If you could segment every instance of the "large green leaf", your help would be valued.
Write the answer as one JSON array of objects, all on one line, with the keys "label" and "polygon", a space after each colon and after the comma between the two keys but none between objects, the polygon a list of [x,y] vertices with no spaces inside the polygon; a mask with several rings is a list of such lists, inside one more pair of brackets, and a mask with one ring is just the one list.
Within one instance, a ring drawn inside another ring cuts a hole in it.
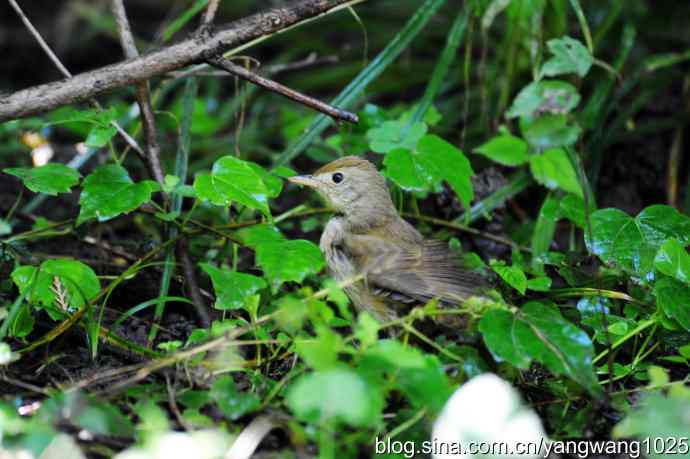
[{"label": "large green leaf", "polygon": [[544,365],[555,374],[565,375],[577,382],[592,393],[597,394],[601,391],[593,367],[593,359],[594,351],[592,343],[588,335],[571,323],[564,319],[556,308],[536,302],[530,302],[514,313],[502,310],[492,310],[487,312],[481,320],[479,328],[489,349],[498,360],[505,360],[520,368],[527,368],[530,361],[535,360]]},{"label": "large green leaf", "polygon": [[264,279],[249,274],[220,269],[208,263],[203,263],[199,266],[210,276],[216,295],[215,308],[221,310],[239,309],[244,305],[247,298],[267,286]]},{"label": "large green leaf", "polygon": [[530,168],[535,179],[540,183],[550,189],[560,188],[581,197],[583,196],[582,189],[578,180],[576,172],[568,156],[564,150],[559,148],[555,148],[547,150],[541,154],[531,156],[529,160],[530,164]]},{"label": "large green leaf", "polygon": [[317,273],[324,267],[324,260],[319,247],[310,241],[302,240],[284,240],[280,241],[262,243],[256,246],[256,262],[262,268],[274,291],[283,283],[289,281],[302,282],[307,275]]},{"label": "large green leaf", "polygon": [[592,228],[592,240],[586,235],[586,241],[591,251],[606,262],[616,264],[628,272],[645,280],[652,280],[655,256],[662,245],[670,238],[675,238],[682,244],[688,244],[690,236],[690,217],[681,214],[672,207],[663,205],[654,205],[643,210],[637,217],[633,218],[622,211],[617,209],[604,209],[593,212],[591,216]]},{"label": "large green leaf", "polygon": [[563,114],[546,114],[535,118],[529,118],[525,117],[521,118],[520,123],[521,131],[525,139],[536,151],[543,151],[547,149],[570,146],[576,143],[582,131],[578,125],[570,122],[569,118]]},{"label": "large green leaf", "polygon": [[391,151],[385,156],[386,175],[404,189],[412,191],[432,191],[439,188],[442,181],[446,181],[456,193],[467,208],[473,197],[471,178],[474,173],[468,160],[461,150],[437,136],[433,135],[425,135],[419,142],[415,150],[397,149]]},{"label": "large green leaf", "polygon": [[72,187],[78,183],[80,176],[79,172],[71,168],[59,163],[50,163],[40,167],[28,168],[7,168],[2,171],[20,178],[25,186],[30,190],[34,192],[52,195],[69,192]]},{"label": "large green leaf", "polygon": [[96,218],[100,221],[104,221],[134,210],[144,203],[150,200],[152,192],[158,189],[158,185],[154,182],[147,180],[137,183],[133,182],[124,168],[114,164],[107,164],[99,167],[83,180],[83,189],[80,196],[80,211],[77,221],[77,226],[92,218]]},{"label": "large green leaf", "polygon": [[686,250],[684,245],[680,243],[677,239],[671,238],[664,243],[659,250],[655,258],[654,263],[657,270],[682,282],[690,285],[690,256]]},{"label": "large green leaf", "polygon": [[290,408],[299,418],[312,423],[325,423],[333,420],[337,420],[352,426],[371,426],[378,421],[383,404],[379,388],[371,387],[366,380],[350,369],[343,367],[320,371],[305,375],[296,381],[289,389],[287,395],[287,403]]},{"label": "large green leaf", "polygon": [[267,186],[263,179],[267,173],[258,171],[256,165],[242,160],[233,156],[224,156],[215,162],[210,175],[200,175],[195,179],[194,186],[199,198],[208,200],[214,204],[221,205],[230,205],[233,201],[250,208],[260,210],[265,216],[270,216],[270,211],[268,205],[268,197],[276,194],[275,184],[271,181],[271,189]]}]

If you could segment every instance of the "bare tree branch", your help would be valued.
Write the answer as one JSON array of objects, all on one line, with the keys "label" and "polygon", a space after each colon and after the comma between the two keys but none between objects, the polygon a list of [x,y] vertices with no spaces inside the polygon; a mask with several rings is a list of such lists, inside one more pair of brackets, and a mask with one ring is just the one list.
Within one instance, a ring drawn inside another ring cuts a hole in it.
[{"label": "bare tree branch", "polygon": [[225,51],[267,37],[308,21],[366,0],[303,0],[288,7],[276,8],[235,21],[208,36],[200,34],[179,43],[139,57],[81,74],[71,78],[22,90],[0,99],[0,122],[33,115],[65,105],[76,103],[117,88],[137,83],[219,55]]},{"label": "bare tree branch", "polygon": [[[157,137],[157,132],[154,112],[151,102],[149,85],[148,81],[142,81],[136,84],[136,97],[140,110],[147,149],[147,160],[149,168],[154,179],[160,184],[164,185],[164,172],[160,160],[160,149]],[[112,0],[111,7],[116,20],[122,47],[126,58],[130,59],[137,58],[139,55],[126,13],[123,0]]]},{"label": "bare tree branch", "polygon": [[336,108],[330,105],[294,90],[274,81],[261,76],[233,63],[227,59],[222,57],[215,57],[208,59],[209,64],[227,71],[232,74],[242,78],[278,94],[332,117],[336,120],[357,123],[358,119],[356,114]]}]

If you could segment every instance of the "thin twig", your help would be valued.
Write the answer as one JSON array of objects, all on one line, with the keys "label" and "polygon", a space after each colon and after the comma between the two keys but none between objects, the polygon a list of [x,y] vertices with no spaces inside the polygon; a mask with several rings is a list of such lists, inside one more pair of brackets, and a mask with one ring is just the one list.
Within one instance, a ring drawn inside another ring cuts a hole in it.
[{"label": "thin twig", "polygon": [[281,84],[267,78],[261,76],[233,63],[229,59],[218,56],[207,59],[208,63],[216,67],[227,71],[232,74],[249,81],[262,87],[313,109],[329,116],[335,120],[355,123],[359,122],[356,114],[337,108],[311,97],[298,92]]},{"label": "thin twig", "polygon": [[[316,53],[312,52],[305,59],[293,62],[278,64],[262,67],[262,73],[265,75],[274,75],[290,71],[300,70],[314,66],[329,64],[334,64],[339,62],[338,56],[327,56],[318,58]],[[207,70],[209,66],[205,64],[182,71],[173,71],[165,76],[176,79],[183,78],[190,76],[227,77],[235,77],[224,70]]]},{"label": "thin twig", "polygon": [[[44,39],[25,14],[19,5],[15,0],[8,0],[10,4],[39,45],[62,74],[67,78],[74,77],[58,58]],[[115,127],[118,133],[140,156],[144,156],[143,151],[136,141],[130,136],[126,132],[115,120],[111,120],[111,125]],[[97,100],[89,98],[90,103],[99,110],[103,109]],[[32,103],[29,101],[24,102],[28,105]]]},{"label": "thin twig", "polygon": [[199,324],[202,328],[206,328],[210,327],[211,321],[201,294],[193,264],[189,254],[188,243],[186,238],[181,238],[177,245],[177,256],[181,263],[189,292],[195,309]]},{"label": "thin twig", "polygon": [[525,252],[531,252],[530,248],[518,245],[512,240],[491,234],[471,227],[432,217],[430,217],[408,213],[403,213],[404,217],[433,224],[433,225],[442,226],[452,229],[472,234],[476,236],[506,245],[517,248]]},{"label": "thin twig", "polygon": [[205,34],[197,34],[186,40],[140,57],[117,63],[75,76],[71,78],[25,89],[0,98],[0,122],[34,115],[63,106],[79,102],[120,87],[128,86],[162,75],[227,51],[239,52],[274,35],[367,0],[301,0],[286,7],[267,10],[238,20],[214,31],[209,37]]},{"label": "thin twig", "polygon": [[[162,185],[164,184],[164,174],[160,160],[160,147],[157,138],[157,132],[154,112],[151,102],[150,90],[148,81],[142,81],[136,84],[136,98],[139,106],[146,143],[147,151],[147,162],[155,180]],[[121,44],[126,58],[129,59],[137,58],[139,53],[136,47],[134,38],[126,13],[123,0],[112,0],[111,7],[116,20]]]}]

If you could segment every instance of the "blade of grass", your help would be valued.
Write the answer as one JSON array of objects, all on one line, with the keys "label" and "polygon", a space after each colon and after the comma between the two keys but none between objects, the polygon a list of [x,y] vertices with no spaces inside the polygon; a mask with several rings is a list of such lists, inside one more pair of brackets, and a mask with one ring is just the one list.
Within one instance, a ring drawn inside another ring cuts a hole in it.
[{"label": "blade of grass", "polygon": [[163,41],[166,42],[170,40],[170,38],[182,28],[202,10],[204,9],[208,2],[208,0],[197,0],[191,7],[186,10],[171,23],[164,31],[162,35],[163,37]]},{"label": "blade of grass", "polygon": [[[198,89],[195,77],[189,77],[186,83],[182,98],[182,117],[180,125],[180,132],[177,152],[176,156],[175,173],[180,179],[180,183],[184,184],[186,179],[191,141],[190,129],[194,110],[194,103]],[[175,268],[174,245],[167,248],[164,268],[159,291],[159,295],[154,314],[154,322],[149,332],[148,343],[150,347],[156,337],[159,324],[164,312],[166,302],[164,298],[168,296],[170,284]],[[182,197],[175,194],[173,198],[172,207],[172,212],[180,212],[182,204]],[[173,239],[179,234],[176,226],[168,226],[168,239]]]},{"label": "blade of grass", "polygon": [[588,49],[590,54],[594,55],[594,47],[590,29],[583,11],[581,6],[578,0],[570,0],[570,3],[576,15],[582,31]]},{"label": "blade of grass", "polygon": [[[414,15],[383,51],[377,55],[367,67],[358,74],[353,81],[348,84],[336,98],[331,101],[331,105],[346,109],[350,107],[371,82],[379,76],[408,46],[412,40],[422,29],[429,20],[445,2],[445,0],[427,0],[417,11]],[[326,128],[332,124],[332,119],[324,115],[319,115],[312,122],[304,134],[289,146],[275,161],[273,166],[277,167],[286,164],[297,156],[309,146],[317,136],[321,134]]]},{"label": "blade of grass", "polygon": [[448,34],[445,47],[436,65],[432,74],[431,79],[419,104],[413,115],[407,123],[406,130],[415,123],[422,121],[426,113],[439,91],[443,82],[444,82],[449,69],[455,60],[458,48],[462,41],[468,20],[469,12],[469,8],[463,8],[454,21],[450,31]]}]

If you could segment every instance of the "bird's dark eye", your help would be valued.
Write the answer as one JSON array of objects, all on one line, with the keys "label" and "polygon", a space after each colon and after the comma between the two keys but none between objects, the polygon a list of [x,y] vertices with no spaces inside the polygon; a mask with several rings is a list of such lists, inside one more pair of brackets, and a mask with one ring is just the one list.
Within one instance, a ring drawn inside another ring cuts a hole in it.
[{"label": "bird's dark eye", "polygon": [[341,183],[344,177],[342,173],[338,172],[337,172],[332,175],[332,179],[334,183]]}]

